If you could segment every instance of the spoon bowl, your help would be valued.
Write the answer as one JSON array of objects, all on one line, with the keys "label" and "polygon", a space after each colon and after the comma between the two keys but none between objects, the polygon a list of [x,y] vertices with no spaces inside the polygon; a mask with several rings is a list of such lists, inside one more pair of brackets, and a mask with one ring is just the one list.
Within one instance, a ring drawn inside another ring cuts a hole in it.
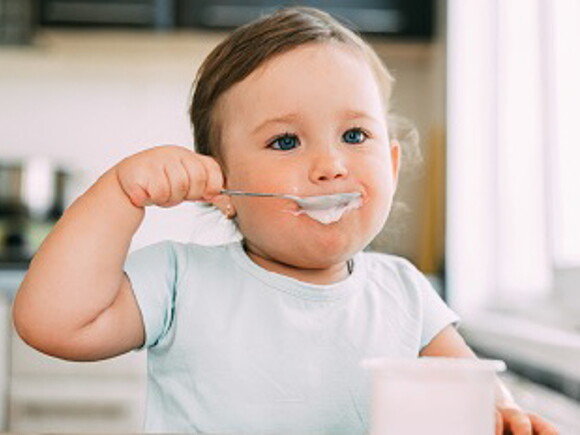
[{"label": "spoon bowl", "polygon": [[224,189],[219,192],[222,194],[233,196],[268,197],[284,198],[294,201],[304,210],[321,210],[348,204],[351,201],[361,196],[361,192],[350,192],[313,196],[301,197],[301,196],[285,194],[267,193],[250,192],[235,190]]}]

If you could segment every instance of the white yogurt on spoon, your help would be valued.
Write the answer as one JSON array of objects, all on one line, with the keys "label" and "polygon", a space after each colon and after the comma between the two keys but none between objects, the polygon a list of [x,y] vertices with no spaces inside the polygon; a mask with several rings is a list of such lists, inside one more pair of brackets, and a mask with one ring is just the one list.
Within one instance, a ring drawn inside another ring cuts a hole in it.
[{"label": "white yogurt on spoon", "polygon": [[314,209],[300,208],[299,210],[292,212],[296,215],[306,214],[307,216],[316,221],[326,225],[339,221],[346,212],[362,207],[362,197],[359,195],[346,201],[339,201],[335,204],[330,204],[325,208],[318,208]]}]

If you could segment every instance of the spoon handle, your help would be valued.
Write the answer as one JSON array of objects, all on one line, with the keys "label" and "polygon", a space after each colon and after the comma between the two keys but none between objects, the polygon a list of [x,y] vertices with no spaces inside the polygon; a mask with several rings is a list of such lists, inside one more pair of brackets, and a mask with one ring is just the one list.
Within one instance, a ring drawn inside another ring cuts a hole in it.
[{"label": "spoon handle", "polygon": [[235,190],[226,189],[222,189],[219,193],[232,196],[241,196],[262,197],[279,197],[283,196],[283,195],[271,193],[264,193],[250,192]]}]

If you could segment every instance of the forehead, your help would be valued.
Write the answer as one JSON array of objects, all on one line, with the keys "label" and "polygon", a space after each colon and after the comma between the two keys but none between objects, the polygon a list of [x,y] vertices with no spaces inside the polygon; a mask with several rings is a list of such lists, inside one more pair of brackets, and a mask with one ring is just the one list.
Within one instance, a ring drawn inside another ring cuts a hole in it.
[{"label": "forehead", "polygon": [[289,112],[305,114],[322,115],[338,110],[363,111],[378,114],[383,112],[381,93],[374,73],[368,61],[358,49],[343,43],[332,42],[306,44],[274,57],[263,64],[243,80],[230,88],[222,97],[220,107],[222,121],[230,122],[241,120],[248,125],[259,122],[266,117],[270,117]]}]

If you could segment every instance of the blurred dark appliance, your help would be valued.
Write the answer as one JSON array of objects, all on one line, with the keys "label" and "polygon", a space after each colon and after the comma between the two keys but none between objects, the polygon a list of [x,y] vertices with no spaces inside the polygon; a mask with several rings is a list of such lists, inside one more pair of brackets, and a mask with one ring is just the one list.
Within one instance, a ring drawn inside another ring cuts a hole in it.
[{"label": "blurred dark appliance", "polygon": [[0,262],[16,262],[29,260],[46,234],[62,214],[65,206],[65,195],[68,173],[47,160],[33,160],[9,163],[0,161]]},{"label": "blurred dark appliance", "polygon": [[282,6],[300,5],[316,7],[326,11],[363,33],[373,33],[400,38],[419,39],[429,39],[433,36],[435,21],[435,0],[319,0],[297,1],[249,0],[242,1],[229,0],[180,0],[179,5],[178,24],[182,26],[193,26],[223,28],[237,27],[276,9]]},{"label": "blurred dark appliance", "polygon": [[40,22],[44,25],[106,25],[169,28],[174,27],[176,0],[40,0]]},{"label": "blurred dark appliance", "polygon": [[41,21],[42,25],[136,26],[168,29],[176,27],[184,28],[229,29],[242,25],[262,15],[283,6],[299,5],[316,7],[325,10],[363,33],[374,33],[400,39],[417,39],[428,40],[433,36],[436,12],[436,0],[316,0],[294,1],[256,0],[66,0],[39,0]]},{"label": "blurred dark appliance", "polygon": [[27,44],[31,42],[33,37],[35,25],[38,19],[35,6],[36,2],[32,0],[0,0],[0,44]]}]

